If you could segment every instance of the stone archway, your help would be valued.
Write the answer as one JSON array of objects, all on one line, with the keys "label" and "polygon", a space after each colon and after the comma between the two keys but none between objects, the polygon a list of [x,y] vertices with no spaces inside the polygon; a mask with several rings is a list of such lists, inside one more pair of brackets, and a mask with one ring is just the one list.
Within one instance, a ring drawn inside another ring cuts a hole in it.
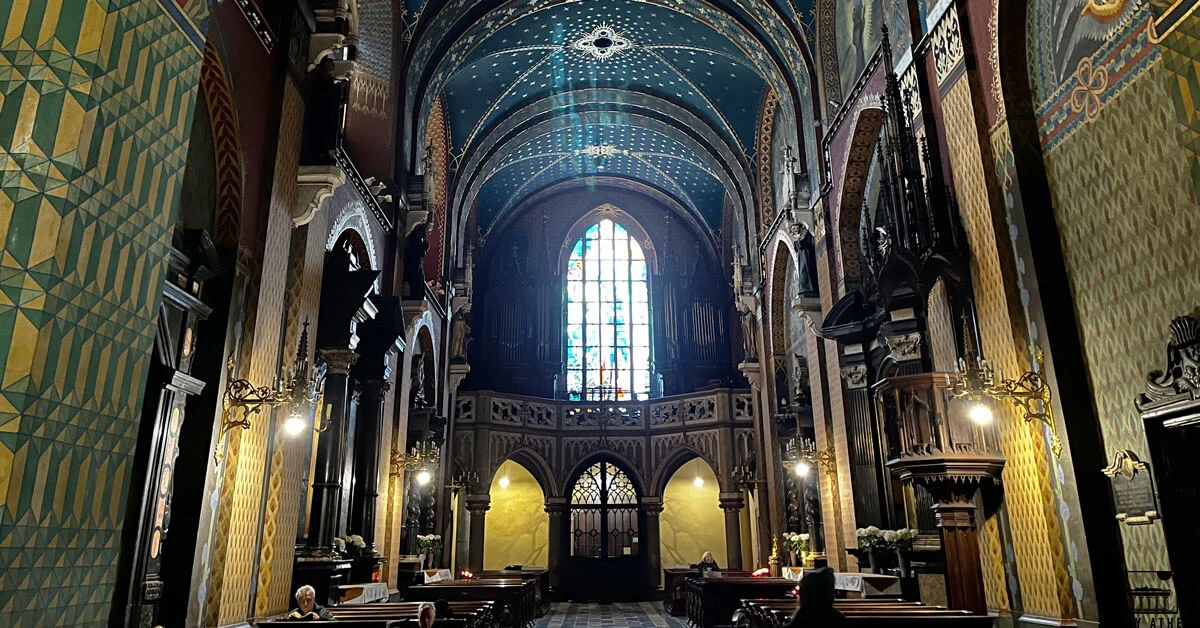
[{"label": "stone archway", "polygon": [[835,241],[837,257],[837,274],[841,294],[863,286],[863,259],[860,233],[861,213],[867,190],[868,179],[879,136],[884,120],[884,111],[880,108],[864,108],[858,116],[846,155],[846,160],[835,222],[838,235]]}]

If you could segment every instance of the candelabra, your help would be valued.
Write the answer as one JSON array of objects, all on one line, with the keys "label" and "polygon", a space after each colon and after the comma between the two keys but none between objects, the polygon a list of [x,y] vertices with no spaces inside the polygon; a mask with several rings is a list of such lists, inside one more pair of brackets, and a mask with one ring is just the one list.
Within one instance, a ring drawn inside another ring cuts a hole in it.
[{"label": "candelabra", "polygon": [[806,438],[796,437],[788,442],[787,447],[788,460],[784,461],[784,467],[801,477],[806,477],[814,464],[819,465],[830,477],[836,473],[836,459],[834,446],[821,450],[816,450],[815,442]]},{"label": "candelabra", "polygon": [[740,486],[749,491],[754,491],[760,481],[757,476],[756,466],[752,460],[735,465],[731,472],[733,480]]},{"label": "candelabra", "polygon": [[[390,475],[395,476],[401,475],[407,470],[415,468],[423,468],[427,474],[429,468],[437,465],[440,459],[440,450],[432,440],[425,439],[417,443],[408,453],[393,449],[390,458]],[[421,483],[426,485],[427,481]]]},{"label": "candelabra", "polygon": [[952,398],[973,402],[968,412],[969,418],[981,425],[990,424],[993,419],[991,408],[987,405],[986,400],[1009,400],[1021,411],[1026,422],[1037,420],[1049,428],[1051,435],[1051,449],[1055,457],[1061,456],[1062,446],[1053,421],[1051,389],[1042,375],[1044,368],[1044,355],[1041,347],[1035,347],[1036,371],[1027,371],[1014,380],[1004,378],[1003,369],[996,374],[988,362],[970,350],[964,358],[960,358],[955,380],[950,392]]},{"label": "candelabra", "polygon": [[460,468],[453,478],[446,484],[446,488],[450,491],[453,497],[457,497],[459,493],[470,488],[478,483],[478,477],[475,472],[464,468]]},{"label": "candelabra", "polygon": [[[252,425],[250,418],[265,409],[288,405],[292,406],[283,428],[291,435],[298,435],[305,426],[304,416],[307,410],[315,410],[323,395],[325,365],[311,369],[308,358],[308,322],[305,321],[295,360],[291,366],[280,370],[271,386],[257,386],[247,379],[234,377],[236,362],[231,354],[227,363],[229,379],[224,397],[222,421],[220,435],[222,447],[226,434],[235,428],[249,429]],[[239,407],[243,411],[240,419],[233,419],[233,411]],[[328,430],[328,422],[322,426],[313,425],[318,432]],[[223,451],[219,449],[213,455],[218,462],[223,457]]]}]

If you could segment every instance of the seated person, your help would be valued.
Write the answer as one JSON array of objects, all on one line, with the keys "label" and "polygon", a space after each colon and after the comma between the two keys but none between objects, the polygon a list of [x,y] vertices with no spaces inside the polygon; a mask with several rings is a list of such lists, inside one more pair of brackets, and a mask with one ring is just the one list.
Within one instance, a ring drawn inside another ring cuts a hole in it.
[{"label": "seated person", "polygon": [[418,622],[419,628],[432,628],[437,617],[436,607],[433,603],[427,602],[422,602],[418,607]]},{"label": "seated person", "polygon": [[805,628],[809,627],[834,628],[845,624],[845,617],[833,607],[835,595],[834,591],[835,581],[833,569],[826,567],[807,571],[806,570],[799,586],[798,609],[782,628]]},{"label": "seated person", "polygon": [[334,620],[333,615],[325,608],[315,603],[315,591],[313,587],[309,585],[304,585],[297,590],[295,594],[295,598],[297,602],[297,609],[290,612],[285,619],[292,620],[312,621],[315,620]]},{"label": "seated person", "polygon": [[453,610],[446,599],[440,599],[435,602],[435,616],[439,619],[443,619],[452,618],[454,614]]},{"label": "seated person", "polygon": [[700,571],[702,576],[706,576],[710,572],[720,572],[720,569],[711,551],[706,551],[703,555],[701,561],[694,567]]}]

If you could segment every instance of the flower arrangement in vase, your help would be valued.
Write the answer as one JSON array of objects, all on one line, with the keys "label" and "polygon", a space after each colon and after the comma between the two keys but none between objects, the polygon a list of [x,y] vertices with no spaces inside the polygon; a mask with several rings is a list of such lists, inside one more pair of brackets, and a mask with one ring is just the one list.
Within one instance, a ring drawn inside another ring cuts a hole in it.
[{"label": "flower arrangement in vase", "polygon": [[878,574],[881,567],[881,556],[877,555],[887,548],[887,543],[884,537],[884,531],[875,526],[867,526],[869,527],[857,529],[856,533],[859,551],[867,554],[871,571]]},{"label": "flower arrangement in vase", "polygon": [[427,568],[431,568],[434,558],[434,553],[442,547],[442,536],[435,534],[430,534],[426,535],[417,535],[417,548],[419,553],[424,554],[426,563],[428,563]]},{"label": "flower arrangement in vase", "polygon": [[355,560],[363,557],[365,553],[366,547],[365,541],[361,535],[353,534],[355,535],[345,535],[334,539],[333,543],[338,552],[345,555],[350,558]]},{"label": "flower arrangement in vase", "polygon": [[901,577],[909,577],[911,573],[910,558],[908,554],[912,549],[920,530],[904,528],[904,529],[884,531],[884,539],[889,549],[895,552],[899,562],[900,574]]},{"label": "flower arrangement in vase", "polygon": [[793,559],[793,564],[802,564],[805,556],[810,551],[810,535],[806,533],[793,533],[789,532],[783,534],[783,544],[784,548],[791,552]]}]

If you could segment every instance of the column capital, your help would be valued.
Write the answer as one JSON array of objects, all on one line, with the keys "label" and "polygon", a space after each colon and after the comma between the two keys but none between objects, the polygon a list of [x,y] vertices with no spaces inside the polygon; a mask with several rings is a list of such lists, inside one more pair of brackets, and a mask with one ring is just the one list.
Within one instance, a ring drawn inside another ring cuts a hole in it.
[{"label": "column capital", "polygon": [[739,492],[735,493],[725,493],[723,492],[719,494],[719,507],[727,512],[734,511],[739,511],[745,507],[745,498],[743,494]]},{"label": "column capital", "polygon": [[664,508],[663,500],[661,496],[650,496],[641,498],[641,506],[643,511],[648,515],[652,515],[656,516],[663,512]]},{"label": "column capital", "polygon": [[545,500],[544,510],[551,516],[561,516],[566,514],[569,510],[569,502],[564,498],[549,498]]},{"label": "column capital", "polygon": [[326,363],[329,374],[349,374],[350,368],[358,360],[358,355],[354,350],[348,349],[320,349],[320,358]]},{"label": "column capital", "polygon": [[490,509],[490,494],[467,494],[465,501],[466,509],[472,514],[481,514]]}]

